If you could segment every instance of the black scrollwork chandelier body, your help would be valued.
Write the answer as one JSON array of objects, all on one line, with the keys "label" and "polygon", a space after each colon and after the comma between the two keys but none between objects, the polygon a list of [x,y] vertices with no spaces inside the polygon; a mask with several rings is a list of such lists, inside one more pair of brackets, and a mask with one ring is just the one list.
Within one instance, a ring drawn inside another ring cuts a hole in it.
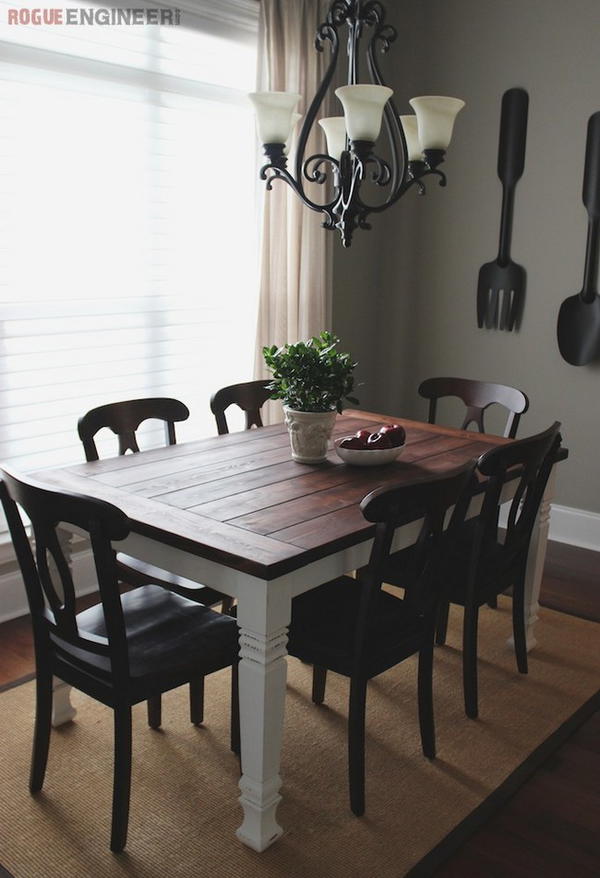
[{"label": "black scrollwork chandelier body", "polygon": [[[288,171],[287,143],[298,117],[294,112],[300,96],[279,92],[258,93],[250,96],[256,107],[259,135],[268,160],[259,173],[270,191],[275,180],[284,180],[309,208],[325,215],[324,228],[339,230],[343,245],[349,248],[355,228],[369,229],[368,217],[392,206],[414,185],[421,195],[425,192],[423,178],[436,174],[442,187],[446,182],[445,175],[438,169],[450,140],[455,116],[464,104],[460,99],[431,96],[415,98],[411,101],[417,116],[399,116],[391,97],[393,91],[385,87],[376,56],[389,50],[397,37],[396,29],[385,22],[385,9],[379,0],[333,0],[326,19],[317,30],[315,45],[319,53],[329,44],[330,60],[323,80],[307,111],[296,145],[294,175]],[[327,152],[305,157],[307,140],[335,74],[340,52],[340,31],[344,26],[348,31],[348,85],[335,90],[344,107],[344,116],[319,120],[327,139]],[[331,181],[331,199],[322,204],[314,202],[305,192],[305,182],[322,184]],[[386,190],[385,199],[377,204],[367,204],[360,188],[367,179]],[[376,155],[374,148],[383,121],[388,136],[391,158],[389,162]],[[366,60],[371,82],[359,85],[359,52],[361,40],[366,41]]]}]

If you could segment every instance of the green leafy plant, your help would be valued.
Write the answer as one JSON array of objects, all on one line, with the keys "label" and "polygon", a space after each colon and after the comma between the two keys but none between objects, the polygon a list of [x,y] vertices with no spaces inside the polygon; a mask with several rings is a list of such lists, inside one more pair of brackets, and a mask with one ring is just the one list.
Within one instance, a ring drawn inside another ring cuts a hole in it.
[{"label": "green leafy plant", "polygon": [[273,399],[280,399],[292,409],[307,412],[343,411],[344,399],[355,404],[359,401],[350,394],[354,385],[353,371],[357,364],[348,353],[341,353],[336,349],[339,339],[329,331],[323,331],[318,337],[281,347],[267,345],[262,350],[267,367],[272,373],[271,391]]}]

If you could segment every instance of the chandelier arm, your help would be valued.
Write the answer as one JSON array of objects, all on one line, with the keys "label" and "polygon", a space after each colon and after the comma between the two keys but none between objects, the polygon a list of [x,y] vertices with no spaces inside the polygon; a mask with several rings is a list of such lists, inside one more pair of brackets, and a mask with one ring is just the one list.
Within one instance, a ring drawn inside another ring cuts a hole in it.
[{"label": "chandelier arm", "polygon": [[[328,176],[325,172],[320,170],[321,166],[327,164],[332,165],[336,181],[339,176],[339,162],[327,154],[320,153],[311,156],[305,160],[302,171],[303,177],[312,182],[322,184],[326,182]],[[335,203],[337,199],[337,194],[332,200],[331,204]],[[336,183],[334,188],[338,189],[339,185]],[[313,165],[312,169],[309,167]]]},{"label": "chandelier arm", "polygon": [[380,0],[369,0],[363,5],[362,9],[361,16],[365,22],[371,25],[376,24],[378,25],[383,23],[385,19],[385,10]]},{"label": "chandelier arm", "polygon": [[[271,164],[267,164],[262,167],[260,171],[260,179],[266,182],[266,190],[271,192],[274,180],[281,180],[288,184],[300,198],[307,207],[316,212],[322,212],[326,214],[328,219],[324,224],[327,228],[331,228],[334,218],[333,210],[338,201],[338,189],[331,203],[323,205],[317,204],[307,197],[304,192],[300,190],[296,180],[287,169],[275,166]],[[316,157],[312,157],[307,161],[311,161]],[[329,157],[325,157],[332,161]]]},{"label": "chandelier arm", "polygon": [[308,200],[304,190],[302,175],[306,163],[304,157],[307,141],[314,124],[316,116],[328,90],[336,70],[339,53],[339,37],[337,31],[337,21],[344,11],[341,7],[337,17],[331,9],[327,21],[319,27],[315,41],[317,51],[323,52],[323,41],[328,40],[331,44],[331,59],[327,70],[316,94],[308,110],[300,133],[296,151],[296,160],[295,171],[298,190],[304,200]]},{"label": "chandelier arm", "polygon": [[[407,175],[408,153],[405,136],[394,101],[390,98],[384,107],[384,121],[391,148],[392,158],[391,189],[389,197],[385,203],[390,204],[397,200],[396,195],[401,189]],[[381,73],[375,54],[375,49],[378,43],[381,43],[381,53],[387,52],[397,37],[396,29],[383,23],[384,12],[377,20],[377,27],[369,43],[367,51],[367,58],[370,74],[375,84],[385,86],[386,84]],[[400,157],[402,157],[402,173],[400,173]]]},{"label": "chandelier arm", "polygon": [[367,208],[369,213],[379,213],[388,208],[397,201],[413,186],[417,186],[420,195],[424,195],[426,192],[424,184],[422,182],[423,178],[429,176],[437,176],[440,178],[439,183],[439,187],[445,187],[447,183],[446,176],[443,172],[437,169],[427,169],[419,177],[410,177],[403,182],[398,191],[393,197],[382,204]]},{"label": "chandelier arm", "polygon": [[326,20],[326,23],[338,28],[349,19],[348,18],[352,11],[352,6],[355,0],[333,0],[329,9]]}]

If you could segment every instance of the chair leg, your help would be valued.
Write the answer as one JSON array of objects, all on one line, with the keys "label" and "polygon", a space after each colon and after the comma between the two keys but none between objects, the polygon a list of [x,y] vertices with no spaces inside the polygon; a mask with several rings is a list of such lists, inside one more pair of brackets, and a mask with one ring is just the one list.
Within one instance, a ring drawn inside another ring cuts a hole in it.
[{"label": "chair leg", "polygon": [[153,729],[156,729],[160,728],[162,720],[162,711],[161,696],[159,693],[158,695],[152,696],[147,700],[147,716],[148,726]]},{"label": "chair leg", "polygon": [[313,703],[320,705],[324,702],[327,673],[327,669],[319,666],[313,666],[312,699]]},{"label": "chair leg", "polygon": [[465,709],[466,715],[470,718],[476,718],[478,714],[477,657],[478,606],[465,607],[463,631],[463,678]]},{"label": "chair leg", "polygon": [[492,598],[487,602],[488,607],[493,609],[497,609],[498,605],[497,598],[497,596],[496,596]]},{"label": "chair leg", "polygon": [[420,650],[418,670],[418,707],[421,738],[423,753],[427,758],[434,759],[436,754],[435,743],[435,732],[433,706],[433,636],[431,642]]},{"label": "chair leg", "polygon": [[437,619],[435,643],[438,645],[445,645],[446,640],[450,602],[444,602],[439,605]]},{"label": "chair leg", "polygon": [[130,706],[114,708],[114,776],[111,837],[110,848],[113,852],[118,853],[124,849],[127,837],[131,780],[132,742],[132,734],[131,721],[132,715]]},{"label": "chair leg", "polygon": [[352,677],[350,687],[350,697],[348,727],[348,758],[350,801],[352,812],[357,816],[363,816],[365,809],[365,722],[367,679]]},{"label": "chair leg", "polygon": [[233,606],[234,602],[234,597],[227,597],[222,600],[221,606],[221,614],[229,614]]},{"label": "chair leg", "polygon": [[38,670],[36,677],[36,707],[34,731],[31,766],[30,771],[29,788],[31,793],[35,793],[42,789],[46,769],[50,738],[53,694],[52,685],[52,675]]},{"label": "chair leg", "polygon": [[204,717],[204,677],[199,677],[190,681],[189,686],[190,712],[190,720],[194,725],[198,725],[202,724]]},{"label": "chair leg", "polygon": [[230,748],[239,758],[241,755],[240,722],[239,699],[239,666],[237,662],[232,666],[231,685],[231,717],[230,740]]},{"label": "chair leg", "polygon": [[512,611],[513,621],[513,633],[517,666],[520,673],[524,674],[528,674],[528,662],[526,638],[524,598],[524,576],[521,575],[513,590],[513,607]]}]

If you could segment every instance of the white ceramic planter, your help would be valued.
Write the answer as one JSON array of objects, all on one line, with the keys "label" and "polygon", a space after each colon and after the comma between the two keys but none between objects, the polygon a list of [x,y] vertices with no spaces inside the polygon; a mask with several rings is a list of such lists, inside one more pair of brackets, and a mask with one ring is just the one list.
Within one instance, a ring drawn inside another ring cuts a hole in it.
[{"label": "white ceramic planter", "polygon": [[286,424],[289,432],[293,459],[300,463],[311,464],[320,463],[326,459],[328,443],[332,433],[337,413],[336,411],[324,412],[306,412],[294,410],[286,406],[283,406]]}]

